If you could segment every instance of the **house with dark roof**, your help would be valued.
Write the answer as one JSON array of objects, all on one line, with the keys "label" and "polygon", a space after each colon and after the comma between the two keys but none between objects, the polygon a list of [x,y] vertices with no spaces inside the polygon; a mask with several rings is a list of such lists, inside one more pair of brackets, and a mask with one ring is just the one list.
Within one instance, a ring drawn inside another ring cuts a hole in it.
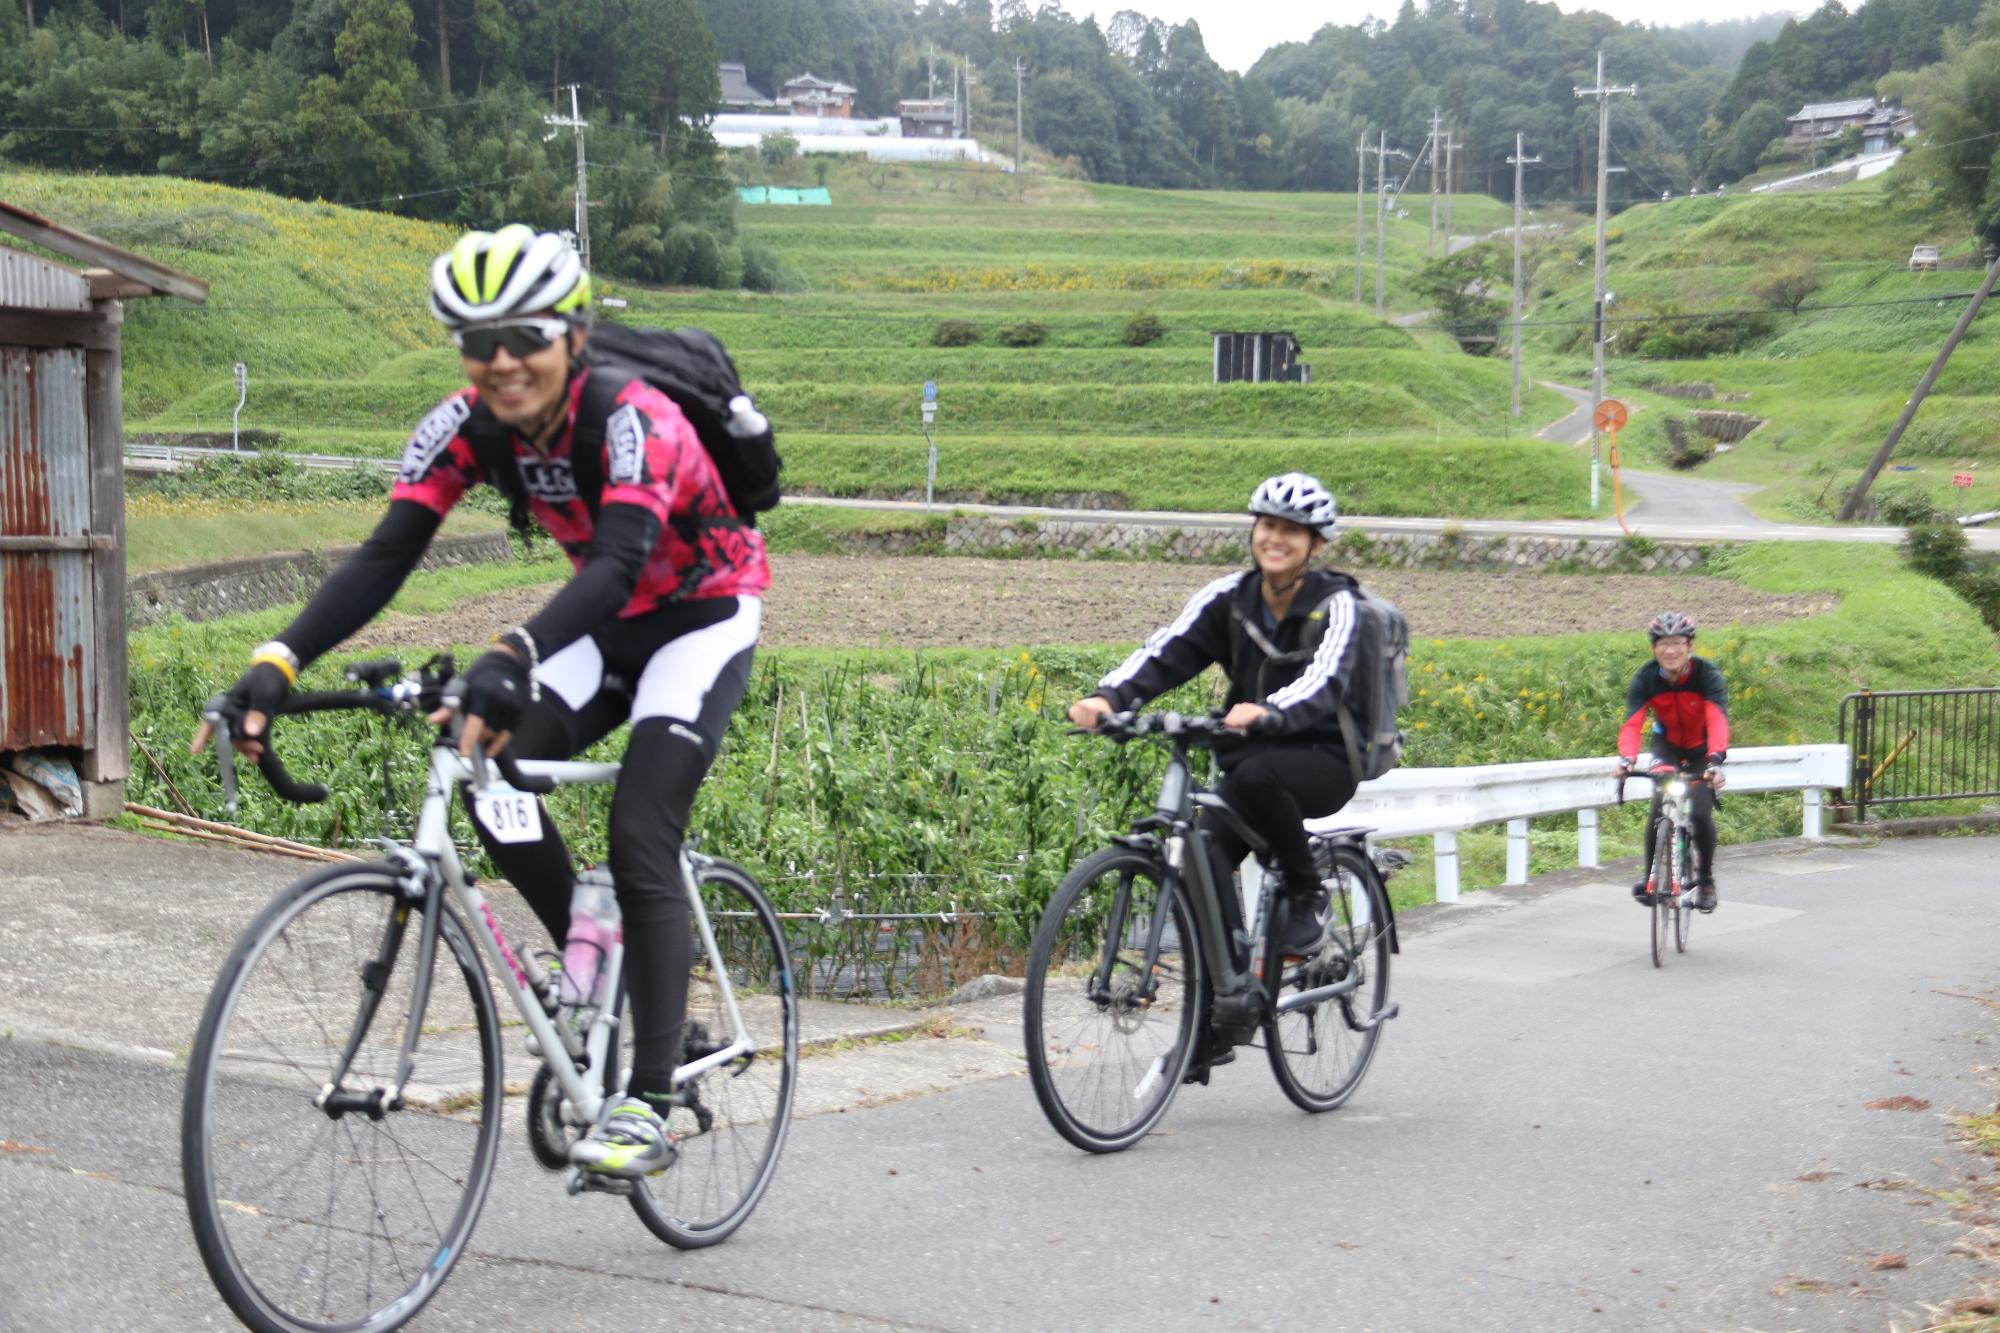
[{"label": "house with dark roof", "polygon": [[1787,142],[1797,145],[1816,144],[1837,139],[1851,126],[1863,129],[1865,152],[1880,152],[1915,131],[1914,119],[1900,107],[1881,103],[1871,97],[1810,104],[1788,118]]},{"label": "house with dark roof", "polygon": [[853,113],[853,99],[858,89],[843,83],[821,79],[808,71],[782,84],[775,101],[782,107],[788,107],[793,115],[841,118],[850,118]]},{"label": "house with dark roof", "polygon": [[751,111],[777,108],[777,103],[750,84],[745,64],[733,62],[720,62],[718,68],[721,90],[720,105],[727,110]]},{"label": "house with dark roof", "polygon": [[936,138],[947,139],[956,137],[959,120],[959,108],[956,99],[950,98],[899,99],[896,107],[902,138]]}]

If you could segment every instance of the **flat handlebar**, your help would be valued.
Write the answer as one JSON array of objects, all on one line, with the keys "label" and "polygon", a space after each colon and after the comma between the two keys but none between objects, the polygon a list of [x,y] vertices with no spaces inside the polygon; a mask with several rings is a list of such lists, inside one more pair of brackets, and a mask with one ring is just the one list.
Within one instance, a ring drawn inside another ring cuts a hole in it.
[{"label": "flat handlebar", "polygon": [[1143,712],[1130,710],[1105,715],[1095,728],[1071,728],[1069,735],[1098,735],[1120,744],[1142,737],[1157,736],[1195,747],[1212,746],[1216,740],[1241,738],[1249,734],[1241,729],[1224,726],[1219,714],[1185,714],[1173,711]]}]

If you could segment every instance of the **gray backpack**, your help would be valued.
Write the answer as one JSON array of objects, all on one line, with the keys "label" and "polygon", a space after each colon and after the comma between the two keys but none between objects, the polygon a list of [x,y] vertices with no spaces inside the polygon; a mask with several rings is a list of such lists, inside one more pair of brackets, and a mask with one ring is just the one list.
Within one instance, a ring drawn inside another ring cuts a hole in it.
[{"label": "gray backpack", "polygon": [[1405,737],[1398,725],[1398,712],[1409,702],[1408,665],[1409,633],[1406,618],[1393,603],[1356,588],[1355,670],[1338,713],[1349,754],[1350,768],[1359,781],[1382,777],[1400,764]]},{"label": "gray backpack", "polygon": [[[1345,740],[1350,771],[1359,782],[1380,777],[1399,765],[1405,738],[1397,723],[1397,713],[1409,700],[1407,669],[1409,638],[1406,618],[1394,604],[1355,584],[1355,668],[1336,713]],[[1283,653],[1254,625],[1232,611],[1230,626],[1233,656],[1239,636],[1255,641],[1270,665],[1296,665],[1310,660],[1318,649],[1325,622],[1323,615],[1316,620],[1317,632],[1309,633],[1296,651]]]}]

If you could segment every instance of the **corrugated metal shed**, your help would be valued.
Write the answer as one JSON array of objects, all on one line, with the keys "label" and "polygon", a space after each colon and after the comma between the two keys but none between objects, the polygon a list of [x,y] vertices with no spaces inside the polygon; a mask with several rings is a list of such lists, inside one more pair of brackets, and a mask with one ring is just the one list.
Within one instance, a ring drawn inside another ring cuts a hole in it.
[{"label": "corrugated metal shed", "polygon": [[91,636],[90,475],[86,430],[84,354],[81,349],[0,347],[0,751],[55,745],[88,748],[95,740],[90,698],[95,654]]},{"label": "corrugated metal shed", "polygon": [[0,307],[87,312],[91,309],[90,282],[80,274],[8,247],[0,247]]},{"label": "corrugated metal shed", "polygon": [[59,747],[80,753],[86,813],[116,812],[129,764],[122,471],[121,338],[124,298],[171,294],[202,303],[207,283],[0,201],[0,230],[89,267],[81,272],[22,250],[0,246],[0,752]]}]

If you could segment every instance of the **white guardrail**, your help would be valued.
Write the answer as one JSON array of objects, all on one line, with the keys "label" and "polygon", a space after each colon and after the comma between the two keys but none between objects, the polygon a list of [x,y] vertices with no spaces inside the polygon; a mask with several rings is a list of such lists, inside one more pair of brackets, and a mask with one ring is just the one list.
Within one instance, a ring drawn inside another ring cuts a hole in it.
[{"label": "white guardrail", "polygon": [[[1313,832],[1355,827],[1372,829],[1371,839],[1433,835],[1437,901],[1454,902],[1460,897],[1457,833],[1480,826],[1507,823],[1506,884],[1527,883],[1530,819],[1575,812],[1578,822],[1578,865],[1598,866],[1598,810],[1617,803],[1617,782],[1610,774],[1615,759],[1588,758],[1463,767],[1399,769],[1363,785],[1352,801],[1335,815],[1306,823]],[[1795,746],[1731,748],[1727,764],[1725,798],[1740,793],[1799,790],[1804,794],[1804,836],[1822,837],[1822,791],[1843,786],[1849,774],[1849,748],[1839,743]],[[1638,775],[1627,787],[1627,801],[1648,801],[1652,795],[1647,780]]]}]

